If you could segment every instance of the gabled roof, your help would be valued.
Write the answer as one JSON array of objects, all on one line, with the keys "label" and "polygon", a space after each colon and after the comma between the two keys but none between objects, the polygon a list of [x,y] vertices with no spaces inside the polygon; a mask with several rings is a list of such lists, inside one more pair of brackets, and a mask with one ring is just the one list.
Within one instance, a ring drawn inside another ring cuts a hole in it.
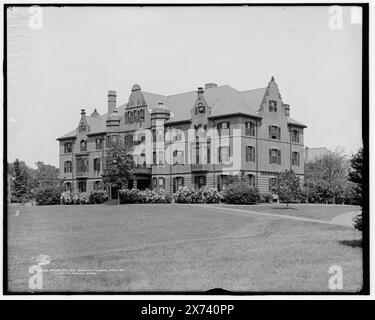
[{"label": "gabled roof", "polygon": [[[218,117],[233,114],[241,114],[253,117],[259,117],[258,112],[267,88],[262,88],[243,91],[239,91],[227,85],[208,88],[204,89],[204,98],[211,109],[211,113],[210,117]],[[168,96],[141,91],[145,101],[149,110],[158,106],[160,101],[171,111],[171,117],[166,123],[189,121],[191,120],[191,111],[194,106],[197,99],[197,91],[192,91]],[[93,117],[89,116],[86,117],[90,130],[89,135],[97,134],[106,132],[106,125],[107,113]],[[56,139],[58,140],[76,137],[77,130],[74,130]],[[119,115],[123,115],[128,104],[126,103],[116,107]],[[288,118],[288,123],[294,125],[305,127],[305,125],[291,118]]]},{"label": "gabled roof", "polygon": [[[238,113],[248,114],[250,116],[257,116],[256,108],[250,105],[253,104],[255,107],[257,99],[253,97],[250,99],[250,103],[242,96],[240,92],[227,85],[205,89],[204,94],[205,99],[211,108],[211,117],[221,116],[224,115]],[[171,117],[167,122],[189,121],[191,118],[191,111],[197,99],[197,91],[190,91],[184,93],[167,96],[159,95],[147,92],[143,92],[146,102],[150,108],[157,106],[158,102],[163,102],[171,112]],[[264,97],[260,96],[257,108]],[[256,97],[261,95],[257,92]],[[248,96],[252,96],[250,93]]]},{"label": "gabled roof", "polygon": [[263,88],[255,89],[239,92],[240,96],[244,98],[247,102],[254,110],[258,111],[260,107],[267,88],[265,87]]}]

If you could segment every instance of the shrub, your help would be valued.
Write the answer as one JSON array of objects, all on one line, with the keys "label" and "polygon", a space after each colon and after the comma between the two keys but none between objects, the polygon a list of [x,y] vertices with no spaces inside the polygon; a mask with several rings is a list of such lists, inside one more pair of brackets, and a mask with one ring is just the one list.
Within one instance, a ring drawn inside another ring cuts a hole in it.
[{"label": "shrub", "polygon": [[260,194],[260,199],[261,201],[259,202],[266,203],[272,203],[273,201],[273,195],[271,193],[268,192]]},{"label": "shrub", "polygon": [[139,190],[135,188],[131,189],[123,189],[119,191],[119,195],[120,201],[121,204],[132,203],[142,203],[144,198],[142,196],[142,192]]},{"label": "shrub", "polygon": [[144,203],[162,203],[166,204],[167,203],[171,203],[172,199],[170,195],[164,191],[163,190],[159,191],[153,190],[148,190],[148,189],[143,192],[144,198]]},{"label": "shrub", "polygon": [[47,186],[49,187],[43,187],[36,189],[34,194],[37,205],[52,205],[59,204],[60,202],[60,189],[57,187],[51,186]]},{"label": "shrub", "polygon": [[89,195],[89,202],[95,204],[99,204],[104,202],[108,200],[109,198],[108,193],[104,190],[93,190],[95,191],[91,191]]},{"label": "shrub", "polygon": [[224,196],[226,199],[227,203],[234,204],[255,204],[260,202],[260,195],[258,189],[251,186],[244,182],[239,182],[237,183],[231,184],[227,186],[226,190],[224,192]]},{"label": "shrub", "polygon": [[174,192],[173,198],[176,203],[193,203],[196,201],[195,197],[195,193],[193,188],[186,186],[185,186],[181,188],[175,193]]},{"label": "shrub", "polygon": [[193,203],[219,203],[221,199],[220,194],[217,190],[217,189],[212,187],[206,186],[205,186],[196,191],[193,198]]},{"label": "shrub", "polygon": [[72,193],[68,192],[70,191],[64,191],[66,192],[62,192],[60,198],[61,203],[65,205],[73,204],[74,202],[73,203],[73,198]]}]

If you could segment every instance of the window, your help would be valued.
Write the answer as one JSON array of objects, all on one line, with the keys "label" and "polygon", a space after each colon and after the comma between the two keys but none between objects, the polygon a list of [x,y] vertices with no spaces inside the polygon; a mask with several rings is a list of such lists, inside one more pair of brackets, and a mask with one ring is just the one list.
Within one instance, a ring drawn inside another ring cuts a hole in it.
[{"label": "window", "polygon": [[87,144],[85,140],[82,140],[80,143],[80,151],[87,151]]},{"label": "window", "polygon": [[174,150],[173,153],[173,163],[176,164],[183,164],[184,162],[184,154],[182,150]]},{"label": "window", "polygon": [[164,151],[158,151],[158,165],[164,165]]},{"label": "window", "polygon": [[201,103],[199,103],[196,110],[196,115],[197,113],[202,114],[206,113],[205,112],[205,108],[203,104]]},{"label": "window", "polygon": [[78,183],[78,188],[80,193],[82,192],[86,192],[86,182],[84,181],[82,181]]},{"label": "window", "polygon": [[72,191],[71,183],[70,182],[66,182],[65,185],[65,191],[70,192]]},{"label": "window", "polygon": [[281,164],[281,151],[277,149],[270,149],[269,152],[269,163],[272,164]]},{"label": "window", "polygon": [[94,171],[95,171],[99,172],[100,170],[100,158],[94,158],[93,165],[94,163]]},{"label": "window", "polygon": [[88,159],[84,158],[77,158],[76,165],[77,169],[76,169],[78,173],[84,172],[88,172]]},{"label": "window", "polygon": [[152,129],[152,132],[153,142],[156,142],[156,129]]},{"label": "window", "polygon": [[96,147],[97,151],[98,149],[102,149],[103,147],[103,139],[101,138],[96,138],[95,143],[96,143]]},{"label": "window", "polygon": [[107,136],[106,139],[106,144],[107,148],[111,147],[112,145],[112,140],[111,136]]},{"label": "window", "polygon": [[219,163],[224,162],[228,162],[230,158],[230,150],[229,146],[221,146],[223,147],[219,147]]},{"label": "window", "polygon": [[230,122],[220,122],[222,123],[218,123],[217,126],[218,131],[219,135],[228,135],[229,137],[230,131]]},{"label": "window", "polygon": [[72,151],[72,143],[70,142],[68,142],[64,144],[64,153],[71,153]]},{"label": "window", "polygon": [[255,136],[255,123],[250,121],[245,123],[245,135],[248,136]]},{"label": "window", "polygon": [[200,189],[202,187],[206,185],[206,176],[195,176],[194,179],[194,188],[196,189]]},{"label": "window", "polygon": [[269,111],[272,112],[277,112],[277,101],[271,100],[269,100]]},{"label": "window", "polygon": [[292,129],[292,134],[291,138],[292,142],[299,143],[299,131],[295,129],[293,131]]},{"label": "window", "polygon": [[275,191],[275,187],[273,185],[275,181],[276,178],[269,178],[269,192],[274,193]]},{"label": "window", "polygon": [[276,126],[269,126],[269,137],[270,139],[274,139],[281,140],[281,128]]},{"label": "window", "polygon": [[94,181],[94,185],[93,186],[94,190],[100,190],[101,188],[101,182],[99,181]]},{"label": "window", "polygon": [[173,193],[177,192],[177,190],[178,190],[184,186],[184,177],[174,177],[173,180]]},{"label": "window", "polygon": [[207,141],[207,164],[210,164],[211,162],[211,140],[208,136]]},{"label": "window", "polygon": [[158,131],[157,129],[157,141],[159,142],[163,142],[164,140],[164,131],[163,129],[159,129]]},{"label": "window", "polygon": [[246,162],[255,162],[255,147],[251,146],[247,146],[246,149]]},{"label": "window", "polygon": [[79,128],[79,132],[83,132],[86,131],[86,124],[82,121],[80,124]]},{"label": "window", "polygon": [[157,189],[157,178],[152,178],[152,189],[155,190]]},{"label": "window", "polygon": [[182,139],[182,134],[181,129],[174,129],[171,134],[171,137],[173,137],[172,140],[175,141],[181,141]]},{"label": "window", "polygon": [[158,184],[159,190],[165,190],[165,178],[161,177],[158,179]]},{"label": "window", "polygon": [[301,165],[300,164],[300,156],[299,152],[292,152],[292,165],[297,166]]},{"label": "window", "polygon": [[69,173],[72,172],[72,162],[70,161],[65,161],[64,164],[64,171],[65,173]]},{"label": "window", "polygon": [[153,165],[156,165],[157,163],[156,151],[154,151],[153,154]]},{"label": "window", "polygon": [[200,163],[200,150],[199,137],[197,136],[196,135],[195,151],[195,163],[198,164]]},{"label": "window", "polygon": [[133,144],[133,135],[131,134],[129,134],[125,136],[125,144],[128,146],[132,146]]},{"label": "window", "polygon": [[144,118],[145,113],[144,109],[142,109],[140,110],[139,121],[144,121],[144,120],[145,116]]},{"label": "window", "polygon": [[250,186],[253,186],[254,188],[255,184],[255,175],[253,174],[248,174],[248,178]]},{"label": "window", "polygon": [[139,113],[136,109],[134,112],[134,122],[138,122],[139,120],[138,121],[139,117],[138,114],[139,116]]}]

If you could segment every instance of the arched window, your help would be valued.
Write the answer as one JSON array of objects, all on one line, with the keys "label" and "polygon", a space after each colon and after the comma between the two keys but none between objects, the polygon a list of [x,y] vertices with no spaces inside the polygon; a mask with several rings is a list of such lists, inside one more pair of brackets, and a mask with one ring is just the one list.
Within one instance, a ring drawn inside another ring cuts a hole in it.
[{"label": "arched window", "polygon": [[130,123],[133,123],[133,111],[130,111]]},{"label": "arched window", "polygon": [[87,131],[86,130],[86,126],[84,122],[83,121],[80,123],[79,130],[81,132]]},{"label": "arched window", "polygon": [[80,151],[87,151],[87,144],[85,140],[82,140],[80,143]]},{"label": "arched window", "polygon": [[141,109],[140,112],[140,121],[144,121],[144,115],[145,117],[144,113],[144,109]]},{"label": "arched window", "polygon": [[128,122],[128,119],[127,112],[125,112],[124,115],[125,120],[125,124],[129,123]]},{"label": "arched window", "polygon": [[199,114],[204,114],[205,112],[205,108],[203,104],[202,103],[198,103],[198,105],[197,110]]},{"label": "arched window", "polygon": [[207,139],[207,164],[210,164],[211,162],[211,139],[209,136]]},{"label": "arched window", "polygon": [[134,112],[134,122],[138,122],[138,112],[136,109]]}]

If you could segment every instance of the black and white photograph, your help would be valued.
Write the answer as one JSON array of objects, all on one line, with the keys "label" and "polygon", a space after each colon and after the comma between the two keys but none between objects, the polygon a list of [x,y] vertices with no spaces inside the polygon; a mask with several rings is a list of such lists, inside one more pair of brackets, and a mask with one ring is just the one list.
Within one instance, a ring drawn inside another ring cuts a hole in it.
[{"label": "black and white photograph", "polygon": [[[329,3],[313,4],[162,4],[4,4],[4,166],[3,171],[4,235],[3,293],[7,295],[91,294],[166,295],[365,295],[369,295],[369,84],[368,3],[355,2],[342,4]],[[202,313],[231,314],[233,305],[205,307]],[[161,311],[145,305],[140,315],[160,315]],[[164,316],[172,317],[180,310],[162,309]]]}]

